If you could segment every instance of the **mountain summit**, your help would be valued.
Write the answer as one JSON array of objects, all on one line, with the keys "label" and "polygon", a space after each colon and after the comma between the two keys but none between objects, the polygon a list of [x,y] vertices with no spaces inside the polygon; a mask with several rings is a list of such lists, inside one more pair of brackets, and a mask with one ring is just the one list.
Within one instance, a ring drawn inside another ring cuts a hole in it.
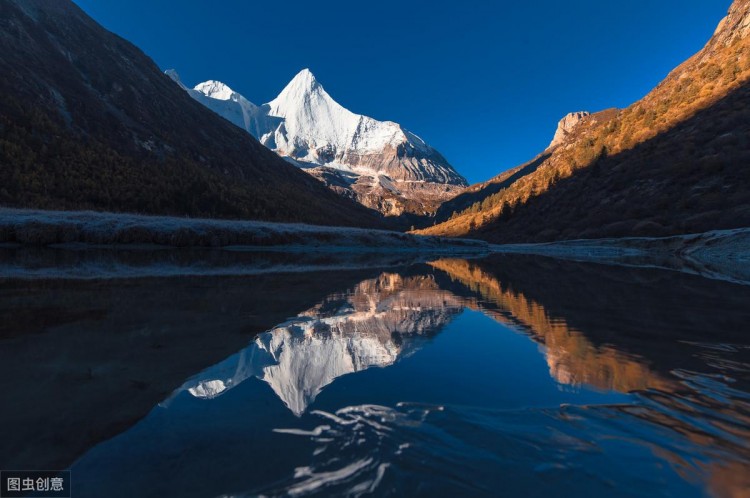
[{"label": "mountain summit", "polygon": [[331,97],[309,69],[302,69],[273,101],[258,107],[219,81],[207,81],[190,90],[184,87],[174,71],[167,71],[168,75],[185,88],[192,97],[259,139],[263,144],[319,179],[341,194],[388,215],[408,213],[423,214],[431,211],[439,203],[455,195],[467,185],[466,180],[433,148],[416,135],[391,121],[381,121],[349,111]]}]

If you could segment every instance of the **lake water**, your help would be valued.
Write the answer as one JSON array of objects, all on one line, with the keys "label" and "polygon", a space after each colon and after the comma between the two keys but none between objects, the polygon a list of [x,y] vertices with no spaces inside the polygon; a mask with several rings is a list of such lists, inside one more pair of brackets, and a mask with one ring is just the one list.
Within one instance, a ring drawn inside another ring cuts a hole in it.
[{"label": "lake water", "polygon": [[265,495],[408,496],[750,496],[750,287],[670,271],[564,262],[539,257],[499,256],[476,260],[446,259],[376,268],[273,273],[273,260],[262,274],[112,279],[68,279],[80,264],[78,255],[63,279],[36,277],[0,279],[0,387],[6,395],[0,422],[0,468],[71,468],[74,497],[239,497]]}]

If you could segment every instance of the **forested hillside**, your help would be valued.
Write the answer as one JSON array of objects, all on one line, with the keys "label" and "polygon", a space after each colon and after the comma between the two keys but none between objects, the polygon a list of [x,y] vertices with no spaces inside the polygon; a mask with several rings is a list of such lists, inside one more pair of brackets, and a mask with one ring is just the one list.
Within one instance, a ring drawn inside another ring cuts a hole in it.
[{"label": "forested hillside", "polygon": [[99,26],[69,0],[0,0],[0,193],[0,205],[55,209],[88,209],[144,213],[289,221],[336,225],[381,226],[380,218],[373,212],[335,194],[318,181],[286,163],[247,134],[191,99],[136,47]]},{"label": "forested hillside", "polygon": [[421,233],[457,236],[473,236],[496,242],[533,241],[637,235],[665,235],[750,225],[750,23],[750,0],[738,0],[704,49],[676,69],[646,97],[624,110],[594,114],[583,119],[574,131],[540,157],[533,170],[492,192],[492,184],[475,194],[473,204],[443,215],[451,218]]}]

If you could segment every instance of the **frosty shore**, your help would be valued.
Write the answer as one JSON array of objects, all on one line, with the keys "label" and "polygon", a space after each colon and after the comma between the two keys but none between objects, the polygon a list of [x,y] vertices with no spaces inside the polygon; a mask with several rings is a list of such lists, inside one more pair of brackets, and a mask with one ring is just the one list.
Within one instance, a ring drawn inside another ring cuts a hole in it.
[{"label": "frosty shore", "polygon": [[750,228],[711,231],[703,233],[657,238],[618,238],[564,241],[560,242],[533,244],[512,244],[492,247],[494,252],[529,254],[579,261],[622,265],[655,267],[697,274],[710,278],[746,284],[750,284]]},{"label": "frosty shore", "polygon": [[390,251],[453,251],[468,252],[487,251],[489,243],[474,240],[416,236],[392,231],[265,222],[186,218],[84,211],[56,211],[5,209],[0,208],[0,244],[13,244],[33,246],[67,246],[84,244],[94,246],[146,245],[176,247],[253,248],[251,247],[292,249],[351,250],[357,248],[368,250],[386,249]]},{"label": "frosty shore", "polygon": [[[476,240],[411,235],[392,231],[250,221],[216,220],[79,211],[56,211],[0,209],[0,248],[4,251],[0,263],[0,276],[8,278],[105,278],[184,275],[246,275],[283,272],[326,271],[360,268],[391,267],[428,261],[443,256],[480,257],[493,253],[526,254],[597,263],[660,268],[698,274],[706,277],[745,284],[750,283],[750,228],[717,231],[660,238],[623,238],[576,240],[549,243],[496,245]],[[161,254],[151,249],[181,248],[179,257],[169,251]],[[39,252],[67,249],[53,258]],[[277,258],[261,257],[260,252],[286,254]],[[241,256],[241,252],[258,254]],[[225,251],[204,251],[213,248]]]}]

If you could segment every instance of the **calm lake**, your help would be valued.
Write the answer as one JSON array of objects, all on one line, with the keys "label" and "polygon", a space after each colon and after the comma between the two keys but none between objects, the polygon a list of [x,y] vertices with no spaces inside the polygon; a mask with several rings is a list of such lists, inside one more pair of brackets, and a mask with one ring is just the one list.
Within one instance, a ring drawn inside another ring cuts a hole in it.
[{"label": "calm lake", "polygon": [[[283,256],[219,252],[210,268],[227,268],[226,274],[148,275],[150,255],[43,251],[35,255],[5,252],[0,274],[0,388],[4,394],[0,426],[0,469],[72,469],[73,497],[239,497],[265,495],[408,496],[711,496],[733,498],[750,496],[750,287],[671,271],[566,262],[541,257],[497,256],[473,260],[442,258],[417,263],[392,258],[382,264],[360,255],[350,266],[330,267],[334,258],[309,262],[304,271],[285,270]],[[190,268],[192,257],[168,250],[155,256],[155,267]],[[78,272],[89,277],[108,268],[122,279],[71,278]],[[232,276],[234,268],[255,270]]]}]

